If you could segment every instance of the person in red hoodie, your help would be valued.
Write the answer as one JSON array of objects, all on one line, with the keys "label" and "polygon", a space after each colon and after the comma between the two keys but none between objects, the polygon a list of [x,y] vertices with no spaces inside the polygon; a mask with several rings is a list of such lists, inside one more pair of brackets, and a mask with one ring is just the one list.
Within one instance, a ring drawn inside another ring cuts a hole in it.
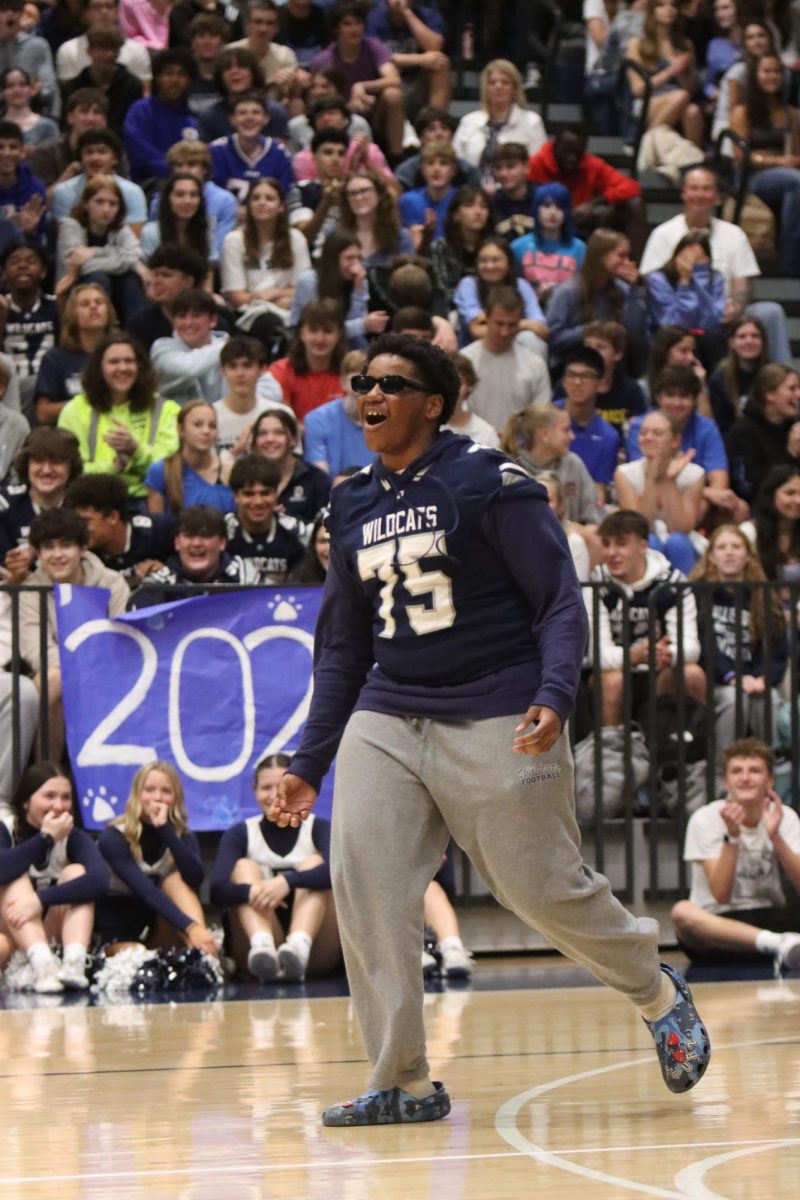
[{"label": "person in red hoodie", "polygon": [[631,245],[631,258],[639,260],[647,237],[646,210],[640,185],[607,163],[604,159],[586,152],[586,134],[578,127],[566,127],[529,159],[528,179],[539,184],[557,182],[564,184],[570,193],[576,235],[585,241],[598,226],[610,227],[625,233]]}]

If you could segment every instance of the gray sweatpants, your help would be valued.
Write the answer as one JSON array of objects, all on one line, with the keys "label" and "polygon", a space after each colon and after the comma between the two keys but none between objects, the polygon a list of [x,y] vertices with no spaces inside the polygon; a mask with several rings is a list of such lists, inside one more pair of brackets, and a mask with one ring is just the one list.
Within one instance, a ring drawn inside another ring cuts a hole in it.
[{"label": "gray sweatpants", "polygon": [[516,717],[450,723],[357,711],[347,725],[337,759],[331,857],[334,893],[351,994],[373,1070],[371,1087],[384,1088],[428,1075],[423,1018],[423,984],[420,960],[424,919],[424,894],[438,867],[451,833],[499,901],[527,923],[540,929],[554,946],[639,1005],[653,1002],[661,988],[655,920],[634,918],[613,896],[608,881],[582,864],[574,805],[572,755],[564,735],[547,755],[536,757],[514,754],[511,749]]}]

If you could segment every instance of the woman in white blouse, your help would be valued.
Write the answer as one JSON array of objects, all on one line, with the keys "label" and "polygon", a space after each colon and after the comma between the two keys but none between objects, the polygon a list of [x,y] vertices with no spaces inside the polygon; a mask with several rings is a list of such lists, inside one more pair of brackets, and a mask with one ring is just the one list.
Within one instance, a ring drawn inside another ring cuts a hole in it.
[{"label": "woman in white blouse", "polygon": [[496,58],[486,66],[481,74],[480,87],[481,108],[465,115],[461,120],[454,136],[453,145],[458,157],[480,168],[482,179],[494,186],[492,170],[492,155],[497,144],[513,142],[524,145],[531,156],[542,148],[547,137],[541,117],[536,113],[528,110],[520,73],[510,61]]},{"label": "woman in white blouse", "polygon": [[239,312],[236,326],[265,342],[274,337],[276,324],[285,324],[288,318],[296,284],[301,274],[312,266],[305,236],[289,226],[283,189],[274,179],[262,179],[251,187],[246,201],[244,225],[227,235],[223,242],[220,260],[222,290],[228,303]]}]

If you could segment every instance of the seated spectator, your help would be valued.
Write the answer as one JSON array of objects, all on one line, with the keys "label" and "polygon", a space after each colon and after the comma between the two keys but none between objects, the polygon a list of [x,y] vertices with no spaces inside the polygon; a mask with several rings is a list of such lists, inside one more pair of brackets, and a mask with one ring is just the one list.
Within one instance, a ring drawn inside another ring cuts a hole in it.
[{"label": "seated spectator", "polygon": [[402,155],[405,116],[404,97],[400,75],[392,60],[392,53],[383,43],[372,37],[364,37],[368,8],[358,0],[337,0],[330,12],[330,26],[334,40],[313,58],[310,65],[311,70],[332,66],[341,71],[347,84],[346,100],[351,111],[368,116],[372,128],[392,161]]},{"label": "seated spectator", "polygon": [[29,421],[19,412],[11,408],[4,402],[6,394],[13,377],[13,364],[3,355],[0,359],[0,485],[8,483],[12,475],[16,456],[25,441],[30,429]]},{"label": "seated spectator", "polygon": [[563,185],[555,183],[537,186],[532,203],[532,231],[515,239],[510,246],[523,278],[534,287],[541,304],[546,305],[555,286],[578,275],[582,267],[586,251],[586,244],[574,236],[569,193]]},{"label": "seated spectator", "polygon": [[403,225],[410,230],[416,251],[425,252],[431,239],[444,237],[444,220],[457,190],[453,185],[457,160],[453,148],[445,143],[430,142],[423,147],[421,171],[425,183],[424,187],[405,192],[399,199],[400,214]]},{"label": "seated spectator", "polygon": [[[650,636],[655,637],[656,696],[675,693],[678,650],[678,605],[682,608],[682,646],[685,696],[699,703],[704,703],[706,691],[705,674],[698,664],[700,656],[696,600],[691,590],[676,591],[673,585],[685,581],[685,576],[670,564],[661,552],[648,548],[649,528],[647,519],[640,513],[621,509],[604,518],[597,531],[601,546],[602,561],[592,572],[591,579],[601,584],[598,629],[601,679],[595,682],[602,690],[602,726],[619,726],[623,718],[623,666],[626,648],[623,637],[623,614],[627,609],[629,636],[629,661],[632,672],[633,698],[633,720],[641,720],[648,698],[648,677],[651,647]],[[649,603],[655,592],[659,594],[659,603],[654,607]],[[592,594],[586,592],[587,605],[592,605]],[[595,652],[589,647],[590,660]]]},{"label": "seated spectator", "polygon": [[217,186],[233,191],[241,205],[245,203],[249,192],[255,183],[267,178],[277,180],[286,196],[292,186],[293,180],[291,160],[281,144],[263,133],[270,121],[265,99],[256,93],[243,93],[234,99],[231,106],[231,123],[235,132],[211,143],[212,177]]},{"label": "seated spectator", "polygon": [[[298,426],[292,414],[282,409],[274,409],[261,413],[253,426],[250,444],[250,458],[263,458],[278,472],[275,501],[280,512],[293,519],[302,526],[310,526],[327,503],[330,487],[328,474],[319,467],[308,461],[298,451]],[[231,479],[245,478],[240,473]]]},{"label": "seated spectator", "polygon": [[176,553],[169,557],[162,570],[156,570],[148,575],[134,594],[132,608],[149,607],[190,595],[197,595],[203,584],[224,584],[234,587],[259,583],[260,579],[255,565],[249,560],[233,557],[226,552],[227,538],[226,517],[219,509],[206,506],[194,506],[181,509],[176,518],[174,546]]},{"label": "seated spectator", "polygon": [[[235,514],[229,514],[226,522],[229,551],[254,566],[261,584],[277,584],[286,582],[293,569],[299,565],[304,556],[303,526],[295,517],[277,509],[278,491],[280,484],[280,467],[260,453],[246,456],[235,463],[231,473],[231,486],[235,499]],[[298,468],[299,488],[304,491],[304,481]],[[327,497],[327,479],[324,492]],[[318,468],[309,468],[316,473]]]},{"label": "seated spectator", "polygon": [[345,151],[343,165],[344,174],[367,168],[386,177],[390,185],[394,187],[394,177],[382,151],[371,139],[371,131],[368,125],[366,129],[351,129],[353,119],[343,98],[338,95],[321,96],[310,106],[308,117],[311,129],[311,135],[307,146],[302,148],[292,159],[294,178],[301,183],[319,178],[318,165],[313,146],[314,135],[334,129],[344,136]]},{"label": "seated spectator", "polygon": [[430,267],[435,293],[435,312],[441,316],[447,316],[452,306],[453,292],[462,278],[476,273],[478,247],[491,230],[491,204],[488,194],[481,189],[470,185],[459,188],[452,201],[445,219],[444,236],[434,242],[431,248]]},{"label": "seated spectator", "polygon": [[304,307],[313,300],[328,299],[337,302],[345,316],[345,329],[347,341],[350,346],[361,349],[366,347],[368,335],[384,332],[390,316],[385,310],[369,310],[370,297],[368,283],[360,246],[354,235],[345,231],[334,231],[325,239],[321,254],[313,268],[302,273],[297,280],[288,322],[289,328],[294,328]]},{"label": "seated spectator", "polygon": [[492,216],[495,233],[511,241],[533,232],[535,219],[535,202],[536,186],[528,180],[528,152],[526,147],[520,143],[508,142],[497,145],[493,153],[492,168],[497,185],[492,195]]},{"label": "seated spectator", "polygon": [[434,322],[429,312],[421,307],[407,306],[397,310],[392,319],[389,330],[394,333],[404,333],[418,339],[432,342],[434,335]]},{"label": "seated spectator", "polygon": [[619,322],[607,321],[593,321],[586,325],[582,344],[596,351],[603,361],[604,372],[598,388],[595,403],[597,410],[617,431],[624,445],[631,419],[643,413],[647,407],[641,386],[624,369],[626,342],[626,330]]},{"label": "seated spectator", "polygon": [[749,63],[768,53],[775,53],[777,49],[772,28],[768,22],[749,16],[744,23],[742,42],[743,57],[739,57],[725,71],[718,81],[711,131],[711,142],[715,145],[721,131],[730,126],[730,113],[744,99]]},{"label": "seated spectator", "polygon": [[40,427],[31,431],[16,456],[15,467],[18,483],[0,488],[0,557],[6,582],[19,583],[24,581],[34,559],[29,542],[30,525],[37,514],[63,504],[68,487],[82,472],[83,466],[77,441],[73,435],[64,430]]},{"label": "seated spectator", "polygon": [[779,969],[797,970],[800,963],[800,910],[795,897],[788,899],[784,881],[787,877],[795,892],[800,886],[800,819],[793,810],[784,807],[773,783],[774,752],[767,744],[752,737],[731,742],[725,749],[725,799],[709,802],[691,815],[686,832],[684,859],[691,867],[690,899],[677,902],[671,911],[680,947],[692,961],[705,962],[740,959],[745,955],[770,957]]},{"label": "seated spectator", "polygon": [[[229,47],[219,57],[214,80],[220,98],[217,103],[205,110],[199,119],[198,133],[201,140],[207,142],[226,137],[234,132],[231,120],[232,106],[236,98],[246,94],[264,94],[266,86],[258,60],[248,49]],[[288,138],[288,125],[285,110],[281,104],[267,100],[267,111],[269,120],[263,132],[281,144]]]},{"label": "seated spectator", "polygon": [[203,184],[195,175],[179,171],[167,177],[160,190],[158,213],[157,219],[148,221],[142,229],[140,237],[141,256],[148,260],[160,244],[185,246],[213,264],[217,261],[218,255],[215,230],[208,219],[205,207]]},{"label": "seated spectator", "polygon": [[[206,219],[214,238],[216,260],[219,256],[224,238],[237,225],[238,207],[235,197],[224,188],[219,187],[210,179],[212,164],[210,150],[203,142],[189,140],[176,143],[167,151],[167,161],[172,172],[193,175],[202,185]],[[160,196],[156,194],[152,198],[149,211],[151,219],[156,220],[158,216]]]},{"label": "seated spectator", "polygon": [[36,377],[45,353],[54,347],[59,334],[59,315],[55,297],[43,292],[42,285],[50,263],[41,247],[28,243],[18,246],[11,246],[2,259],[2,264],[7,291],[0,298],[0,347],[13,363],[14,373],[19,389],[21,406],[26,415],[33,416],[33,391]]},{"label": "seated spectator", "polygon": [[[736,106],[731,113],[730,127],[750,144],[748,189],[773,209],[778,219],[779,256],[784,270],[794,277],[800,272],[800,120],[796,108],[787,103],[783,65],[778,54],[768,54],[751,61],[748,72],[745,102]],[[734,147],[736,161],[741,163],[743,156],[740,148]]]},{"label": "seated spectator", "polygon": [[743,411],[753,387],[754,381],[759,372],[769,361],[764,327],[756,317],[743,316],[734,321],[728,328],[728,354],[716,366],[708,381],[709,398],[712,412],[721,434],[726,435]]},{"label": "seated spectator", "polygon": [[329,41],[328,21],[326,9],[322,4],[312,3],[312,0],[288,0],[279,10],[279,39],[281,43],[290,47],[295,53],[301,66],[309,71],[312,60]]},{"label": "seated spectator", "polygon": [[183,404],[192,399],[201,398],[212,404],[223,395],[224,387],[220,366],[220,354],[229,335],[216,329],[218,317],[217,307],[213,299],[207,292],[194,288],[179,293],[170,307],[174,335],[156,339],[151,348],[151,357],[161,394]]},{"label": "seated spectator", "polygon": [[187,97],[188,109],[199,119],[205,111],[215,106],[221,97],[215,81],[220,54],[224,50],[229,28],[224,19],[214,13],[202,12],[193,18],[189,26],[187,43],[193,59],[195,71]]},{"label": "seated spectator", "polygon": [[478,376],[471,360],[461,353],[453,352],[451,356],[460,380],[460,387],[458,401],[450,420],[442,427],[460,435],[469,437],[479,444],[492,448],[498,448],[500,440],[496,429],[485,420],[473,412],[470,406],[470,398],[478,382]]},{"label": "seated spectator", "polygon": [[[305,416],[303,436],[306,461],[323,471],[329,478],[333,478],[348,466],[362,467],[373,461],[373,456],[366,446],[359,415],[357,398],[351,387],[351,378],[363,371],[365,360],[364,350],[356,349],[345,354],[341,368],[340,396],[312,410]],[[258,446],[254,439],[252,452],[258,452]]]},{"label": "seated spectator", "polygon": [[107,102],[107,123],[117,136],[122,137],[124,120],[128,108],[144,95],[142,81],[119,60],[120,50],[124,48],[124,38],[118,29],[98,29],[89,30],[87,37],[87,55],[89,62],[74,78],[62,85],[62,95],[65,103],[74,92],[90,88],[96,89],[103,94]]},{"label": "seated spectator", "polygon": [[[36,516],[31,524],[29,536],[30,545],[38,559],[37,565],[25,582],[31,589],[21,593],[19,601],[21,654],[34,673],[34,684],[42,692],[42,674],[46,671],[50,752],[54,760],[59,761],[64,748],[64,731],[59,647],[54,584],[65,584],[103,588],[109,593],[108,616],[113,617],[125,612],[130,590],[122,576],[103,566],[99,559],[88,550],[88,533],[85,522],[68,508],[51,507]],[[40,605],[39,588],[48,589],[45,604]],[[43,616],[45,624],[44,630],[39,626]]]},{"label": "seated spectator", "polygon": [[301,182],[295,189],[300,199],[300,209],[293,214],[293,224],[306,238],[316,258],[324,251],[325,244],[335,232],[341,213],[344,170],[343,166],[348,144],[347,135],[340,129],[322,129],[313,135],[311,146],[315,177]]},{"label": "seated spectator", "polygon": [[40,81],[39,103],[43,113],[58,118],[60,110],[60,100],[51,49],[45,39],[22,29],[25,0],[2,0],[2,31],[0,35],[0,58],[3,67],[18,66],[25,70],[30,78]]},{"label": "seated spectator", "polygon": [[[89,48],[89,32],[101,30],[119,32],[117,0],[80,0],[82,19],[86,32],[62,43],[58,49],[55,61],[56,72],[59,83],[64,84],[78,77],[91,63]],[[117,61],[145,85],[149,85],[152,75],[150,57],[146,48],[139,43],[126,38],[121,40]]]},{"label": "seated spectator", "polygon": [[251,0],[247,5],[244,18],[246,37],[230,43],[230,49],[245,49],[254,55],[257,60],[270,94],[280,100],[289,94],[291,87],[303,77],[298,68],[297,56],[292,48],[275,41],[279,26],[278,5],[271,0]]},{"label": "seated spectator", "polygon": [[[459,121],[444,108],[427,106],[418,113],[414,121],[414,128],[422,148],[429,142],[445,142],[451,145]],[[421,173],[421,151],[402,160],[395,172],[395,177],[405,191],[423,186],[424,182]],[[479,187],[481,177],[478,168],[457,155],[457,165],[454,185],[458,188],[465,186]]]},{"label": "seated spectator", "polygon": [[[705,503],[720,510],[736,523],[746,518],[747,510],[731,487],[727,455],[719,432],[713,419],[701,415],[696,408],[701,386],[697,375],[689,366],[666,367],[654,382],[654,399],[656,406],[674,420],[681,435],[680,449],[684,452],[694,451],[693,462],[706,472]],[[644,417],[636,417],[631,423],[626,447],[628,459],[632,461],[642,456],[638,441],[638,432]]]},{"label": "seated spectator", "polygon": [[800,451],[797,435],[800,431],[800,379],[792,367],[771,362],[756,374],[746,406],[727,433],[725,445],[730,462],[731,485],[736,493],[750,504],[755,499],[767,473],[775,465],[796,460]]},{"label": "seated spectator", "polygon": [[[742,523],[741,529],[757,552],[765,575],[769,581],[788,585],[800,582],[800,452],[793,461],[772,467],[766,472],[755,499],[752,520]],[[785,597],[787,615],[791,618],[796,605],[788,592]]]},{"label": "seated spectator", "polygon": [[[330,974],[340,963],[341,955],[328,862],[330,855],[330,822],[312,815],[302,828],[280,828],[266,818],[276,797],[280,780],[291,764],[290,755],[275,754],[261,760],[255,768],[254,791],[260,813],[226,830],[219,844],[211,876],[211,902],[228,912],[227,950],[241,970],[246,970],[260,982],[271,982],[279,977],[286,982],[302,982],[307,976]],[[279,908],[288,909],[285,923],[277,918]]]},{"label": "seated spectator", "polygon": [[216,509],[224,513],[233,511],[234,499],[227,482],[231,464],[223,462],[215,449],[218,431],[216,409],[206,400],[191,400],[183,406],[177,416],[177,430],[178,446],[173,452],[151,463],[145,477],[148,512],[152,514],[167,513],[173,517],[186,508],[201,506]]},{"label": "seated spectator", "polygon": [[32,172],[45,184],[49,198],[55,185],[65,182],[73,177],[76,170],[80,171],[76,146],[79,136],[87,130],[107,127],[108,102],[103,92],[95,88],[83,88],[71,93],[64,105],[64,134],[59,131],[50,138],[32,148],[27,156],[27,163]]},{"label": "seated spectator", "polygon": [[560,366],[567,351],[581,342],[587,322],[598,319],[619,321],[625,326],[628,336],[628,369],[634,376],[644,367],[642,351],[647,343],[647,311],[637,269],[630,256],[631,246],[626,236],[609,229],[598,229],[591,235],[580,275],[557,285],[553,291],[547,313],[550,337],[551,358]]},{"label": "seated spectator", "polygon": [[575,524],[582,535],[592,528],[598,519],[597,490],[582,460],[569,449],[574,439],[568,414],[548,403],[537,402],[528,406],[511,418],[501,439],[501,448],[518,462],[534,479],[547,470],[556,475],[563,489],[565,518]]},{"label": "seated spectator", "polygon": [[212,4],[202,4],[197,0],[180,0],[172,6],[169,17],[169,43],[170,48],[187,46],[189,42],[189,32],[192,22],[199,14],[210,13],[225,21],[228,31],[226,40],[243,37],[244,31],[244,23],[239,8],[226,0],[217,0]]},{"label": "seated spectator", "polygon": [[44,354],[34,388],[34,406],[37,424],[55,425],[66,403],[82,391],[81,375],[91,351],[118,326],[117,317],[106,292],[96,283],[80,283],[72,290],[63,311],[59,344]]},{"label": "seated spectator", "polygon": [[520,73],[513,63],[505,59],[494,59],[484,67],[480,79],[480,109],[467,113],[461,120],[452,141],[457,155],[478,168],[484,185],[494,185],[493,157],[496,146],[506,141],[524,145],[531,156],[536,154],[546,142],[546,133],[541,117],[528,109]]},{"label": "seated spectator", "polygon": [[151,51],[156,52],[167,48],[169,33],[169,13],[170,5],[161,0],[147,0],[143,3],[139,0],[120,0],[119,9],[120,25],[126,37],[144,46]]},{"label": "seated spectator", "polygon": [[[335,113],[341,115],[341,104],[348,118],[347,124],[341,127],[346,134],[349,143],[359,133],[365,134],[369,143],[372,144],[372,131],[367,119],[357,114],[351,113],[346,104],[345,96],[347,85],[342,73],[335,68],[327,67],[309,74],[301,69],[299,77],[302,94],[301,101],[305,106],[303,112],[290,118],[288,125],[288,150],[293,154],[310,146],[315,130],[310,121],[310,113],[314,110],[315,122],[329,123],[332,119],[338,128],[341,123],[335,119]],[[327,113],[324,106],[317,105],[323,99],[328,104],[335,102]],[[306,88],[301,81],[310,80]]]},{"label": "seated spectator", "polygon": [[81,377],[82,391],[65,405],[58,417],[59,427],[72,433],[77,437],[86,473],[119,473],[132,500],[143,500],[147,493],[145,478],[152,464],[173,452],[177,444],[176,420],[179,412],[178,405],[157,394],[154,373],[149,359],[138,344],[127,333],[117,332],[103,338],[89,354]]},{"label": "seated spectator", "polygon": [[106,567],[122,575],[132,592],[149,573],[160,568],[172,550],[172,524],[166,517],[141,513],[129,514],[129,498],[124,482],[115,474],[86,474],[69,485],[66,504],[86,522],[88,533],[88,547]]},{"label": "seated spectator", "polygon": [[[652,272],[646,279],[648,310],[651,326],[654,331],[666,325],[678,326],[695,333],[702,332],[704,344],[709,347],[719,347],[725,300],[725,282],[723,276],[712,269],[710,239],[705,231],[692,231],[679,241],[671,258],[661,270]],[[709,349],[709,357],[716,358],[718,353]]]},{"label": "seated spectator", "polygon": [[223,398],[214,402],[213,406],[217,416],[217,431],[216,450],[224,457],[237,458],[248,452],[251,435],[255,421],[261,412],[272,406],[272,401],[257,397],[256,389],[265,361],[264,347],[254,338],[236,334],[224,344],[220,357],[220,367],[227,390]]},{"label": "seated spectator", "polygon": [[355,236],[361,248],[365,268],[389,265],[392,258],[400,254],[413,253],[414,247],[410,232],[402,227],[396,198],[383,177],[363,168],[362,170],[346,178],[342,195],[341,226]]},{"label": "seated spectator", "polygon": [[704,416],[713,416],[706,383],[706,372],[696,353],[697,340],[693,334],[678,326],[667,325],[658,330],[653,336],[650,345],[647,366],[646,377],[640,381],[640,385],[648,400],[652,400],[655,391],[656,381],[665,367],[679,366],[691,368],[697,378],[699,385],[697,409]]},{"label": "seated spectator", "polygon": [[313,525],[303,560],[292,576],[292,582],[310,584],[323,584],[327,575],[330,556],[330,536],[324,524],[324,516],[320,515],[316,520]]},{"label": "seated spectator", "polygon": [[148,215],[145,196],[140,187],[117,173],[122,153],[122,147],[116,135],[108,128],[89,128],[78,136],[75,150],[81,169],[77,175],[71,172],[69,177],[53,186],[51,201],[51,210],[53,218],[60,220],[71,215],[88,181],[98,175],[106,176],[111,175],[122,193],[125,203],[126,219],[137,236]]},{"label": "seated spectator", "polygon": [[470,408],[498,431],[503,430],[514,415],[531,404],[551,401],[551,389],[549,372],[542,358],[527,347],[519,344],[517,339],[523,314],[523,302],[516,288],[498,287],[488,294],[486,312],[486,326],[482,337],[464,348],[464,356],[472,362],[479,379],[470,397]]},{"label": "seated spectator", "polygon": [[39,80],[34,81],[23,68],[14,66],[0,73],[0,92],[2,96],[5,120],[16,124],[22,132],[25,146],[31,148],[59,135],[58,125],[52,118],[43,116],[31,107],[31,102],[38,94],[40,90]]},{"label": "seated spectator", "polygon": [[[172,302],[187,289],[202,290],[208,274],[208,265],[206,259],[187,247],[168,244],[159,245],[148,260],[147,298],[151,301],[127,323],[128,330],[148,352],[159,338],[170,338],[173,334],[171,311]],[[229,333],[231,326],[228,309],[216,304],[217,328]]]},{"label": "seated spectator", "polygon": [[459,342],[462,347],[472,341],[478,340],[485,334],[487,326],[486,310],[492,290],[499,287],[516,289],[522,302],[523,312],[517,336],[519,343],[546,360],[549,331],[533,287],[523,279],[517,278],[515,260],[507,242],[503,238],[489,237],[482,242],[477,255],[476,274],[467,276],[460,281],[454,292],[453,301],[459,317]]},{"label": "seated spectator", "polygon": [[[708,546],[689,577],[692,582],[713,584],[710,599],[705,589],[699,594],[700,606],[701,664],[712,684],[718,763],[722,763],[725,747],[737,736],[753,735],[763,737],[767,734],[764,700],[767,690],[772,691],[772,712],[778,712],[781,700],[777,690],[785,675],[788,656],[786,620],[778,596],[760,587],[736,586],[766,583],[766,577],[755,550],[743,530],[731,525],[720,525],[710,534]],[[741,725],[738,729],[737,706],[741,711]]]},{"label": "seated spectator", "polygon": [[737,0],[715,0],[714,9],[714,22],[718,33],[709,42],[706,54],[706,76],[703,95],[709,100],[715,100],[718,94],[720,81],[728,69],[742,57],[742,30],[737,9]]},{"label": "seated spectator", "polygon": [[[680,9],[676,3],[661,4],[660,0],[646,0],[643,36],[632,38],[627,47],[626,55],[645,68],[648,73],[652,91],[647,116],[647,129],[663,126],[674,127],[679,126],[684,137],[702,148],[703,142],[703,120],[701,108],[692,100],[698,83],[694,50],[684,31]],[[628,86],[640,108],[645,87],[644,82],[636,72],[627,70]]]},{"label": "seated spectator", "polygon": [[257,395],[269,398],[274,396],[274,380],[281,388],[283,403],[289,406],[299,421],[303,421],[310,411],[340,394],[339,370],[345,347],[345,338],[340,307],[335,301],[323,299],[309,303],[303,310],[287,356],[272,363],[269,371],[262,376],[257,387]]},{"label": "seated spectator", "polygon": [[205,874],[198,839],[189,830],[183,789],[175,767],[165,761],[149,761],[136,770],[122,815],[113,819],[101,834],[97,845],[111,872],[110,894],[98,905],[96,924],[103,942],[112,944],[142,941],[150,948],[190,946],[218,958],[219,949],[205,922],[199,891]]},{"label": "seated spectator", "polygon": [[7,120],[0,120],[0,211],[17,225],[26,239],[44,245],[47,233],[46,193],[43,183],[34,176],[24,161],[25,154],[23,134],[18,126]]},{"label": "seated spectator", "polygon": [[580,531],[580,526],[565,517],[565,502],[563,485],[557,474],[551,471],[541,471],[536,476],[537,482],[541,483],[547,491],[549,505],[559,519],[567,539],[570,551],[579,581],[584,583],[590,579],[591,561],[586,539]]},{"label": "seated spectator", "polygon": [[65,296],[78,282],[98,284],[107,293],[123,325],[145,305],[139,240],[127,224],[124,198],[113,177],[97,175],[88,182],[71,216],[59,222],[56,264],[56,296]]},{"label": "seated spectator", "polygon": [[[536,184],[560,183],[568,188],[572,206],[572,217],[577,236],[585,241],[598,228],[613,228],[625,233],[630,243],[634,261],[640,257],[647,237],[646,212],[640,184],[607,163],[603,158],[586,152],[587,134],[581,127],[566,127],[529,160],[528,178]],[[656,265],[661,266],[666,257]]]},{"label": "seated spectator", "polygon": [[647,241],[640,265],[641,274],[645,275],[662,268],[672,255],[678,242],[692,229],[708,229],[710,234],[712,268],[723,276],[726,282],[726,305],[722,318],[727,323],[744,314],[759,317],[767,331],[770,359],[774,361],[790,361],[791,353],[784,311],[779,303],[772,301],[750,302],[750,279],[760,274],[760,269],[746,234],[739,226],[719,219],[715,214],[721,202],[716,177],[709,168],[698,166],[689,169],[684,175],[681,194],[684,209],[681,213],[653,229]]},{"label": "seated spectator", "polygon": [[676,420],[657,408],[645,414],[639,430],[639,441],[642,457],[616,467],[614,481],[618,503],[622,509],[639,512],[647,519],[650,528],[649,543],[651,548],[662,552],[672,565],[688,576],[697,561],[698,551],[689,536],[699,522],[703,508],[705,473],[702,467],[693,462],[694,452],[680,450],[680,433]]},{"label": "seated spectator", "polygon": [[289,319],[295,287],[302,274],[310,269],[311,263],[307,242],[301,233],[289,226],[284,191],[275,179],[263,179],[253,185],[245,201],[244,226],[228,234],[223,245],[220,267],[223,292],[227,301],[237,311],[236,326],[257,338],[269,350]]},{"label": "seated spectator", "polygon": [[124,122],[124,137],[133,179],[139,184],[166,177],[170,172],[166,154],[171,146],[185,138],[190,139],[197,136],[197,118],[192,115],[188,107],[188,91],[194,72],[193,62],[187,48],[164,50],[153,61],[153,95],[136,101],[129,109]]},{"label": "seated spectator", "polygon": [[[93,930],[95,902],[105,894],[109,881],[108,871],[92,838],[74,823],[72,786],[53,762],[42,762],[25,769],[17,785],[12,802],[12,820],[0,823],[0,944],[24,953],[33,971],[33,990],[37,993],[60,993],[67,989],[86,990],[89,986],[86,957]],[[62,962],[53,953],[51,941],[62,947]],[[0,952],[0,968],[6,956]]]},{"label": "seated spectator", "polygon": [[[374,312],[384,313],[393,320],[400,309],[409,307],[422,308],[428,313],[439,305],[440,299],[435,291],[428,260],[417,256],[400,255],[394,258],[389,268],[373,267],[367,273],[370,309]],[[431,318],[433,329],[433,344],[450,354],[457,349],[457,336],[452,324],[444,317],[434,313]]]},{"label": "seated spectator", "polygon": [[569,415],[574,438],[571,449],[582,459],[597,487],[597,504],[602,508],[609,498],[609,489],[614,479],[620,452],[620,434],[597,410],[597,397],[604,370],[604,363],[597,351],[583,344],[567,355],[562,379],[564,398],[560,403]]},{"label": "seated spectator", "polygon": [[376,0],[369,6],[365,32],[391,50],[393,63],[401,77],[407,111],[412,118],[424,105],[447,108],[451,95],[451,63],[444,50],[445,40],[445,21],[443,15],[436,7],[411,0],[407,4],[399,5],[388,0]]}]

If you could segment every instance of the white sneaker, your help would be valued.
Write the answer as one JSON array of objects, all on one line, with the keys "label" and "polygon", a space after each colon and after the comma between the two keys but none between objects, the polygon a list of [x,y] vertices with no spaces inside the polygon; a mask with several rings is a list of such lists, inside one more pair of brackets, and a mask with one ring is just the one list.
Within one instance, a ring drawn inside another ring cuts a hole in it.
[{"label": "white sneaker", "polygon": [[423,977],[427,978],[438,972],[439,966],[437,959],[434,955],[423,949],[421,955],[421,961]]},{"label": "white sneaker", "polygon": [[33,990],[39,994],[56,994],[64,991],[64,985],[59,975],[59,964],[54,957],[47,962],[33,968]]},{"label": "white sneaker", "polygon": [[58,978],[67,989],[86,990],[90,985],[85,973],[85,960],[74,960],[64,959],[58,974]]},{"label": "white sneaker", "polygon": [[780,942],[776,957],[779,966],[787,970],[792,971],[800,969],[800,934],[789,932],[781,935]]},{"label": "white sneaker", "polygon": [[450,945],[444,944],[439,947],[442,958],[442,974],[449,979],[470,979],[473,972],[472,957],[462,945]]},{"label": "white sneaker", "polygon": [[295,944],[285,941],[279,948],[277,954],[279,965],[285,982],[301,982],[305,980],[308,958]]},{"label": "white sneaker", "polygon": [[247,965],[250,972],[260,982],[269,982],[275,980],[278,974],[278,958],[273,944],[258,944],[251,948],[248,954]]}]

